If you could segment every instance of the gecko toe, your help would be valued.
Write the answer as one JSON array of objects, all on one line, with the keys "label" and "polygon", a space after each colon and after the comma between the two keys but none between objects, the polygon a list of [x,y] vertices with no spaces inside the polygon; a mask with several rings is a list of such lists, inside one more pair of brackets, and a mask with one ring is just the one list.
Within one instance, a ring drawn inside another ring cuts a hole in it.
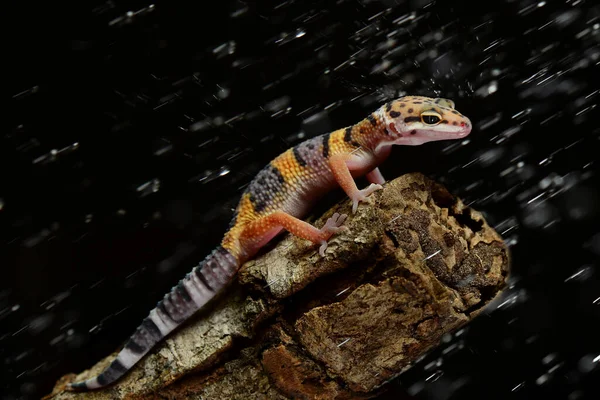
[{"label": "gecko toe", "polygon": [[326,250],[328,246],[327,241],[323,240],[325,241],[321,241],[321,245],[319,249],[319,253],[323,258],[325,255],[325,250]]}]

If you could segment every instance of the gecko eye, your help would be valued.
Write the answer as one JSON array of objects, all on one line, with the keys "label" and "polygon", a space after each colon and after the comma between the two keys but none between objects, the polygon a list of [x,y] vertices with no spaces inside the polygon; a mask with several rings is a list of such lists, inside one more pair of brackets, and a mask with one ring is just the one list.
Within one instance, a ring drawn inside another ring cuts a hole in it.
[{"label": "gecko eye", "polygon": [[424,124],[431,125],[437,125],[442,120],[441,116],[437,113],[433,112],[423,112],[425,113],[421,114],[421,119]]}]

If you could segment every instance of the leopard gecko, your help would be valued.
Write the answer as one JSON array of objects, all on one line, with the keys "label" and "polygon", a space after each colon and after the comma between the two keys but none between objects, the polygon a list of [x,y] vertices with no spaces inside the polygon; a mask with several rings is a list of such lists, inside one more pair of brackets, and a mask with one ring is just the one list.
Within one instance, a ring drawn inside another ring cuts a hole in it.
[{"label": "leopard gecko", "polygon": [[[258,173],[243,193],[229,228],[219,246],[171,289],[143,321],[112,363],[100,374],[85,381],[69,384],[72,390],[87,390],[101,388],[113,383],[125,374],[162,339],[200,309],[232,280],[241,265],[255,255],[260,248],[284,230],[319,246],[319,253],[324,257],[328,239],[340,229],[347,215],[334,214],[320,229],[301,219],[322,194],[339,186],[352,201],[352,213],[356,212],[360,202],[365,201],[370,194],[380,189],[385,181],[377,166],[389,156],[392,145],[418,145],[432,141],[463,138],[471,132],[471,121],[454,109],[454,102],[446,99],[415,96],[405,96],[385,104],[357,124],[309,139],[289,149],[274,159]],[[363,189],[358,189],[354,177],[366,176],[371,185]]]}]

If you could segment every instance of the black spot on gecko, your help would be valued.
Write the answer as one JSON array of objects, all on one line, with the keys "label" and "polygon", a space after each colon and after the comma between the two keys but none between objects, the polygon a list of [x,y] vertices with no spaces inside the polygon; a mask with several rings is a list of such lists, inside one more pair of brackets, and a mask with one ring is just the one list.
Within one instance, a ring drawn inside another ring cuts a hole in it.
[{"label": "black spot on gecko", "polygon": [[416,122],[420,121],[420,117],[414,116],[410,116],[412,117],[406,117],[404,120],[405,123]]},{"label": "black spot on gecko", "polygon": [[349,143],[352,142],[352,127],[348,127],[345,129],[344,140],[345,141]]},{"label": "black spot on gecko", "polygon": [[401,108],[403,108],[407,105],[405,103],[401,103],[399,106]]},{"label": "black spot on gecko", "polygon": [[127,343],[124,347],[132,352],[136,354],[140,354],[147,350],[146,349],[146,348],[142,346],[135,342],[132,337]]},{"label": "black spot on gecko", "polygon": [[142,328],[156,341],[160,340],[162,337],[162,335],[159,329],[156,325],[153,320],[149,318],[145,318],[141,325]]},{"label": "black spot on gecko", "polygon": [[298,146],[294,146],[293,149],[292,149],[295,160],[297,161],[299,165],[303,167],[307,165],[306,161],[305,161],[300,153]]},{"label": "black spot on gecko", "polygon": [[195,271],[195,273],[197,277],[204,285],[207,289],[214,292],[215,290],[208,282],[202,271],[202,268],[196,268]]},{"label": "black spot on gecko", "polygon": [[269,165],[269,170],[275,177],[276,175],[277,180],[281,185],[285,183],[285,180],[283,176],[279,170],[278,169],[278,168],[272,165]]},{"label": "black spot on gecko", "polygon": [[392,118],[396,118],[401,116],[401,113],[397,111],[393,111],[389,112],[389,114]]},{"label": "black spot on gecko", "polygon": [[307,143],[307,145],[308,149],[313,150],[315,146],[314,145],[313,143]]},{"label": "black spot on gecko", "polygon": [[111,377],[109,377],[109,381],[111,380],[110,378],[117,378],[123,373],[127,371],[127,369],[122,363],[119,359],[116,359],[112,361],[110,365]]},{"label": "black spot on gecko", "polygon": [[408,113],[413,113],[414,109],[413,111],[413,108],[409,108],[408,111]]},{"label": "black spot on gecko", "polygon": [[439,104],[441,101],[441,99],[436,99],[435,102],[437,104]]},{"label": "black spot on gecko", "polygon": [[285,183],[285,179],[277,167],[270,164],[259,172],[255,178],[250,184],[247,189],[251,203],[252,203],[256,212],[260,212],[270,205],[277,193],[281,191]]},{"label": "black spot on gecko", "polygon": [[389,112],[392,108],[392,102],[390,102],[386,104],[386,112]]},{"label": "black spot on gecko", "polygon": [[413,104],[422,104],[422,102],[420,101],[414,101]]},{"label": "black spot on gecko", "polygon": [[454,122],[453,120],[452,125],[456,125],[455,126],[459,124],[455,121]]},{"label": "black spot on gecko", "polygon": [[328,158],[329,154],[329,143],[330,133],[326,133],[328,134],[323,135],[323,145],[322,154],[324,158]]},{"label": "black spot on gecko", "polygon": [[415,130],[413,130],[409,133],[412,135],[416,134],[418,132]]},{"label": "black spot on gecko", "polygon": [[185,301],[183,302],[190,302],[193,300],[192,299],[189,293],[183,283],[183,281],[180,281],[177,285],[175,289],[176,293]]},{"label": "black spot on gecko", "polygon": [[370,114],[367,118],[369,122],[370,122],[373,127],[377,126],[377,121],[376,117],[372,114]]},{"label": "black spot on gecko", "polygon": [[169,318],[171,321],[175,322],[179,322],[174,319],[174,318],[168,311],[166,307],[164,301],[165,303],[166,296],[165,299],[164,299],[159,302],[158,303],[156,307],[157,310],[160,310],[163,315],[162,314],[161,319],[163,316]]},{"label": "black spot on gecko", "polygon": [[235,226],[237,220],[238,214],[238,209],[236,208],[234,212],[234,214],[229,224],[229,230],[234,226]]},{"label": "black spot on gecko", "polygon": [[458,111],[454,110],[451,111],[451,112],[456,115],[460,114],[459,113]]}]

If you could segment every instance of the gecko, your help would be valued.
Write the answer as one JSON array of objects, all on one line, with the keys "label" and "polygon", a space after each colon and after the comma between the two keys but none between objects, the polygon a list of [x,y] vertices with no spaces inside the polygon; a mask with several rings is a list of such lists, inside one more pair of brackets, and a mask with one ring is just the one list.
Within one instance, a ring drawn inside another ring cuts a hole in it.
[{"label": "gecko", "polygon": [[[453,100],[416,96],[404,96],[385,104],[356,124],[311,138],[283,152],[258,173],[242,194],[229,227],[219,246],[171,289],[143,321],[110,365],[98,375],[85,381],[70,384],[70,390],[88,390],[101,388],[116,382],[166,336],[204,306],[233,280],[239,268],[277,235],[284,231],[313,243],[322,257],[326,254],[328,240],[342,228],[348,215],[335,213],[319,228],[302,220],[317,200],[328,191],[340,187],[352,201],[352,214],[357,212],[359,203],[367,201],[370,194],[381,189],[385,181],[378,167],[389,156],[393,145],[418,145],[433,141],[465,138],[471,131],[472,126],[469,119],[456,110]],[[363,189],[358,189],[354,178],[365,176],[370,185]]]}]

